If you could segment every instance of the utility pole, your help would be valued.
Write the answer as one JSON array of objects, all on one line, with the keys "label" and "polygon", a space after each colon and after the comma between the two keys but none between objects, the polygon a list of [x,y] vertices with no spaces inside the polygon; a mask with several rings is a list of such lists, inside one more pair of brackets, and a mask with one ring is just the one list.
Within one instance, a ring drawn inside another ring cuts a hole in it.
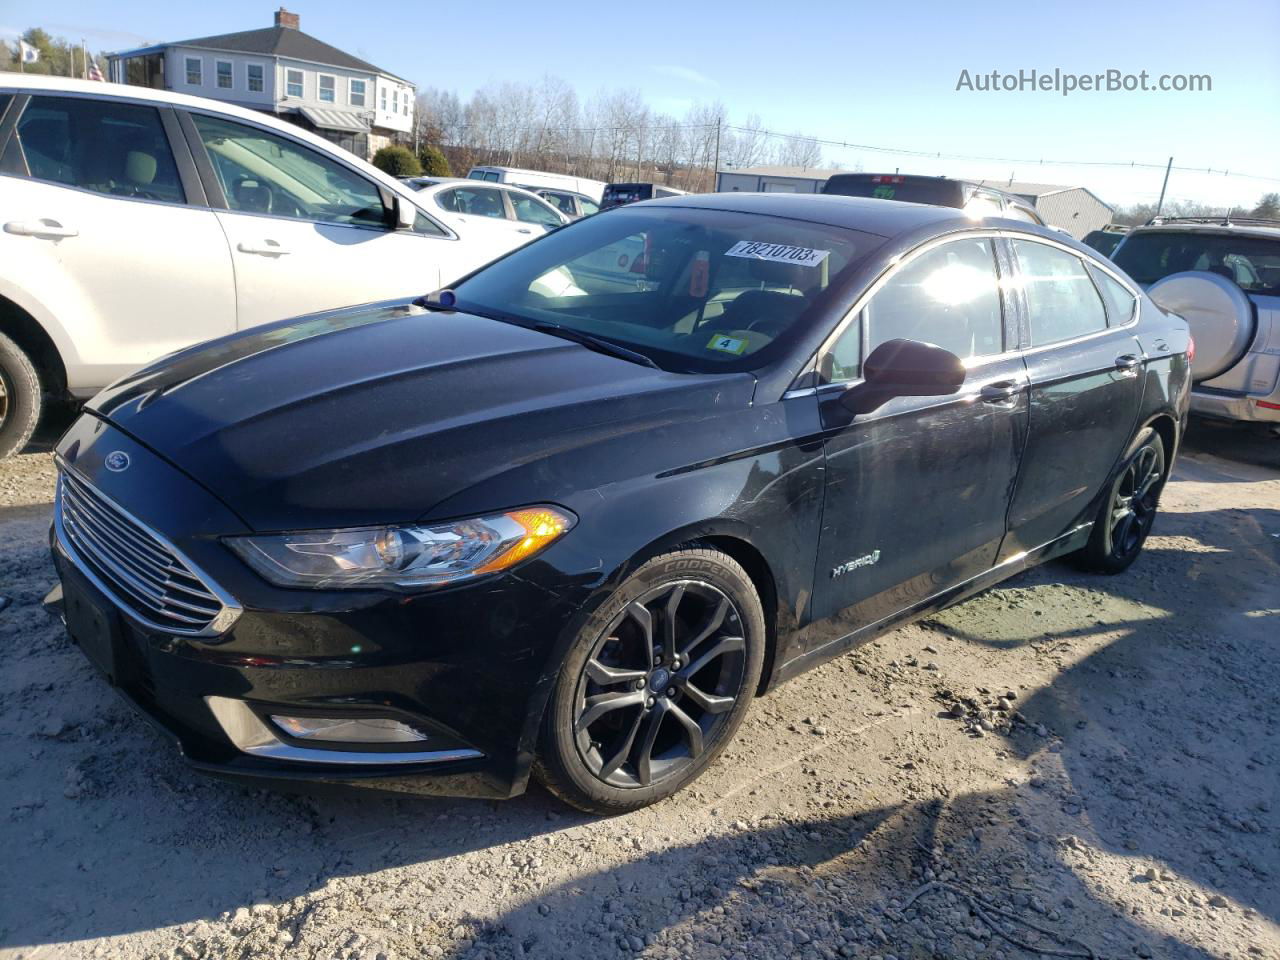
[{"label": "utility pole", "polygon": [[721,128],[722,122],[722,118],[718,115],[716,123],[715,150],[714,155],[714,164],[712,184],[712,192],[714,192],[718,183],[718,174],[720,161]]},{"label": "utility pole", "polygon": [[1168,162],[1155,214],[1155,216],[1159,216],[1161,212],[1172,164],[1173,158],[1171,155]]}]

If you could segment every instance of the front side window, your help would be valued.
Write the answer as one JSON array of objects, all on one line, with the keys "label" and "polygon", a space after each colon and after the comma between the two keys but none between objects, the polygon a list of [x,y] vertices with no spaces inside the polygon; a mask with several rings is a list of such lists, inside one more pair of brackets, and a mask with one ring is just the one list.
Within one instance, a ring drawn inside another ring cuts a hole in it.
[{"label": "front side window", "polygon": [[320,101],[330,103],[334,103],[336,99],[336,81],[334,76],[320,74],[318,77],[318,96]]},{"label": "front side window", "polygon": [[288,69],[286,72],[286,93],[287,97],[300,98],[304,97],[303,74],[301,70]]},{"label": "front side window", "polygon": [[260,64],[250,64],[246,66],[247,88],[250,92],[264,92],[264,67]]},{"label": "front side window", "polygon": [[233,64],[229,61],[218,60],[216,63],[216,84],[219,89],[231,89],[233,86]]},{"label": "front side window", "polygon": [[20,147],[28,176],[113,196],[177,203],[186,202],[173,155],[156,108],[90,99],[35,96],[31,100],[17,123],[14,140],[6,151],[6,160],[15,143]]},{"label": "front side window", "polygon": [[387,213],[376,185],[319,152],[259,128],[196,113],[192,116],[231,209],[243,212],[295,218],[348,225],[386,226]]},{"label": "front side window", "polygon": [[621,210],[607,217],[592,218],[521,248],[455,287],[460,309],[523,323],[549,322],[607,339],[645,354],[666,369],[714,372],[755,369],[785,349],[788,342],[815,325],[826,326],[840,293],[840,284],[861,258],[884,242],[882,238],[848,229],[747,213],[674,207],[654,210]]},{"label": "front side window", "polygon": [[1246,292],[1280,297],[1280,240],[1234,232],[1185,231],[1156,229],[1151,231],[1130,233],[1114,253],[1112,260],[1139,284],[1147,285],[1174,273],[1195,270],[1214,272],[1232,280]]},{"label": "front side window", "polygon": [[1072,339],[1105,329],[1107,325],[1105,309],[1093,282],[1079,257],[1059,248],[1027,240],[1013,240],[1012,245],[1019,264],[1020,282],[1026,301],[1030,321],[1031,343],[1033,347]]},{"label": "front side window", "polygon": [[599,210],[599,205],[589,199],[581,198],[579,201],[583,216],[588,216],[597,213]]},{"label": "front side window", "polygon": [[564,213],[571,216],[575,215],[573,197],[567,194],[555,193],[547,193],[542,196]]},{"label": "front side window", "polygon": [[1003,353],[1003,326],[1001,301],[992,242],[989,238],[971,238],[945,243],[914,258],[901,267],[872,298],[862,313],[867,331],[867,353],[890,339],[913,339],[941,346],[962,359]]},{"label": "front side window", "polygon": [[350,105],[363,107],[366,103],[366,81],[361,79],[354,79],[350,79],[349,94]]},{"label": "front side window", "polygon": [[564,222],[548,205],[534,197],[527,197],[513,193],[509,195],[517,221],[549,226],[559,226]]},{"label": "front side window", "polygon": [[506,212],[501,193],[495,189],[461,187],[441,192],[437,196],[437,202],[442,208],[451,212],[467,215],[499,219],[506,219]]},{"label": "front side window", "polygon": [[185,62],[186,84],[194,86],[198,86],[202,85],[202,74],[203,62],[201,58],[195,57],[186,57]]}]

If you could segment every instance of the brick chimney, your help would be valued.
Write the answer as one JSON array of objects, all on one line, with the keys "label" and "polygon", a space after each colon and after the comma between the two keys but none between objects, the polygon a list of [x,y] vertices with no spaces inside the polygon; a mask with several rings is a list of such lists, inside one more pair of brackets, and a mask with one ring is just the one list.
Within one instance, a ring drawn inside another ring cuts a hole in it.
[{"label": "brick chimney", "polygon": [[278,27],[282,27],[296,30],[300,30],[300,19],[299,15],[288,11],[282,6],[274,13],[274,25]]}]

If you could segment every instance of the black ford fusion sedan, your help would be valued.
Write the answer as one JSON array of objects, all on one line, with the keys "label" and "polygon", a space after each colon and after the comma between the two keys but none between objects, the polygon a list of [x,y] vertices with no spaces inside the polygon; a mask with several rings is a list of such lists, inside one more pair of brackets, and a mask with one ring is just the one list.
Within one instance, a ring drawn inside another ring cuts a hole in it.
[{"label": "black ford fusion sedan", "polygon": [[734,734],[755,695],[898,624],[956,601],[1047,558],[1068,554],[1105,573],[1123,571],[1142,549],[1186,421],[1191,343],[1185,321],[1161,311],[1113,265],[1064,235],[1010,220],[973,221],[954,209],[845,197],[718,194],[641,203],[572,224],[432,295],[280,322],[174,355],[102,392],[58,444],[60,478],[52,542],[68,631],[109,681],[174,738],[194,767],[223,776],[501,798],[523,792],[531,775],[574,806],[600,813],[622,812],[666,797],[705,770]]}]

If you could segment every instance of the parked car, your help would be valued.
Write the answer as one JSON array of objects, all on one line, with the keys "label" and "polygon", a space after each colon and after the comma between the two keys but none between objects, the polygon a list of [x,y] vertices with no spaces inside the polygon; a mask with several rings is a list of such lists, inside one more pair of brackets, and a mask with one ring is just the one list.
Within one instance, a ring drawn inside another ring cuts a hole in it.
[{"label": "parked car", "polygon": [[1109,258],[1130,228],[1124,225],[1114,224],[1109,224],[1100,229],[1092,231],[1083,237],[1082,242]]},{"label": "parked car", "polygon": [[601,204],[602,210],[639,201],[686,195],[687,191],[649,182],[628,182],[626,183],[609,183],[605,189]]},{"label": "parked car", "polygon": [[[104,390],[61,440],[53,548],[68,631],[105,675],[173,736],[196,768],[229,776],[500,798],[523,792],[531,773],[569,803],[599,814],[633,809],[668,796],[702,772],[729,743],[755,695],[899,624],[936,610],[1049,558],[1072,553],[1090,568],[1114,574],[1134,562],[1146,538],[1186,420],[1189,332],[1092,250],[1037,226],[985,228],[949,208],[813,195],[719,194],[649,202],[578,221],[430,296],[286,321],[177,354]],[[546,295],[546,277],[570,274],[571,293]]]},{"label": "parked car", "polygon": [[851,173],[832,175],[823,187],[824,194],[864,197],[947,206],[963,210],[972,217],[995,216],[1046,226],[1042,217],[1021,198],[996,188],[974,182],[933,176]]},{"label": "parked car", "polygon": [[1196,350],[1192,373],[1191,412],[1208,417],[1268,425],[1273,432],[1280,433],[1280,220],[1265,220],[1198,217],[1158,218],[1129,232],[1112,255],[1113,261],[1143,287],[1159,305],[1186,318],[1195,338]]},{"label": "parked car", "polygon": [[469,179],[440,179],[417,190],[420,200],[466,241],[486,251],[486,262],[570,222],[570,218],[531,191],[504,184],[481,184]]},{"label": "parked car", "polygon": [[554,206],[573,221],[597,213],[600,209],[599,204],[586,195],[562,190],[531,188],[536,194]]},{"label": "parked car", "polygon": [[531,189],[546,188],[561,190],[582,194],[598,204],[602,197],[606,184],[600,181],[573,175],[553,173],[513,167],[484,165],[473,167],[467,174],[467,178],[492,182],[513,184]]},{"label": "parked car", "polygon": [[199,341],[305,312],[425,292],[468,272],[489,259],[436,216],[419,208],[411,190],[328,141],[263,113],[161,90],[4,72],[0,84],[0,457],[24,447],[46,403],[61,397],[84,398],[138,367]]}]

